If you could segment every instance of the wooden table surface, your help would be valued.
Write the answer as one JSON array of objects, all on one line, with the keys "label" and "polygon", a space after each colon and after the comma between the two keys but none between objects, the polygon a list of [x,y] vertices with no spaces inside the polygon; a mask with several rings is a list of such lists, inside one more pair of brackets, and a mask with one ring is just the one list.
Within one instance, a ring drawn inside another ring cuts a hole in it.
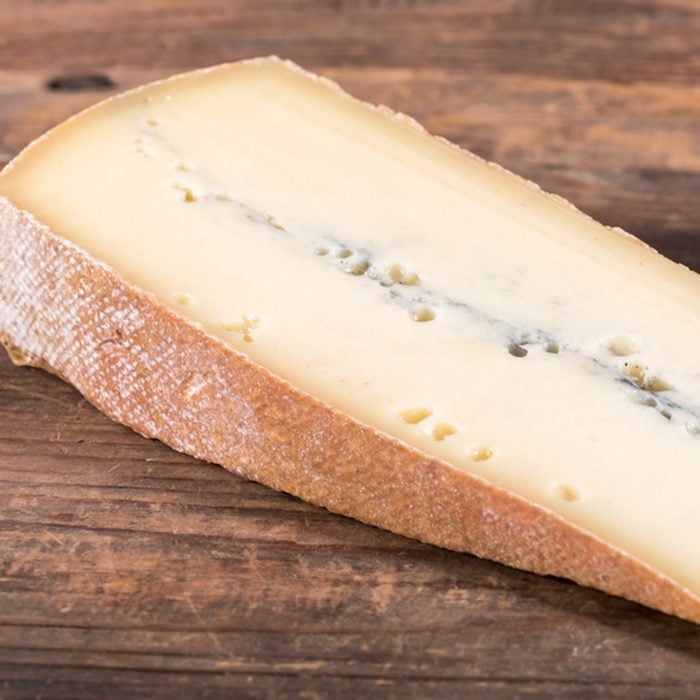
[{"label": "wooden table surface", "polygon": [[[305,697],[605,697],[658,698],[700,697],[700,628],[604,594],[416,543],[329,513],[174,452],[107,420],[70,387],[38,370],[13,368],[4,356],[0,360],[0,698]],[[186,69],[275,52],[336,79],[356,95],[412,113],[429,128],[558,192],[606,223],[622,226],[694,269],[700,270],[700,5],[690,0],[443,0],[255,0],[98,0],[0,0],[0,164],[54,123],[111,92]]]}]

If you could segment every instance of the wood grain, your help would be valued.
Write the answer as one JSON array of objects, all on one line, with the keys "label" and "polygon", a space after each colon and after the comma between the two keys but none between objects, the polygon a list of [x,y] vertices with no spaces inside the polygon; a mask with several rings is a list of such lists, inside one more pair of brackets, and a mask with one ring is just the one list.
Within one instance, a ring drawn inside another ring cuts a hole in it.
[{"label": "wood grain", "polygon": [[[698,627],[562,581],[536,577],[473,558],[442,551],[346,520],[173,452],[107,420],[65,384],[36,370],[13,368],[3,356],[0,373],[0,697],[376,697],[697,697],[700,693],[700,635]],[[0,163],[53,124],[108,94],[172,72],[252,55],[278,53],[335,78],[355,95],[412,113],[429,128],[556,191],[596,217],[636,233],[667,254],[700,271],[700,205],[700,6],[693,1],[469,1],[373,0],[314,2],[299,0],[220,1],[116,0],[55,2],[0,0]]]}]

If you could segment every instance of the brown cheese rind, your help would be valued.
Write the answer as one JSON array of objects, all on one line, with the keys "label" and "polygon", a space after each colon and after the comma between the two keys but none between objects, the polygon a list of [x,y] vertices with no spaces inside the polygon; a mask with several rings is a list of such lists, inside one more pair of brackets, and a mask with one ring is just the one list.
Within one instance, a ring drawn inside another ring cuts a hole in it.
[{"label": "brown cheese rind", "polygon": [[700,598],[643,563],[544,508],[430,456],[353,419],[295,388],[169,309],[76,246],[54,234],[31,215],[0,196],[0,338],[15,362],[39,366],[63,376],[102,412],[146,436],[159,439],[175,449],[223,466],[235,473],[292,494],[330,510],[432,544],[473,554],[537,573],[558,575],[700,623]]}]

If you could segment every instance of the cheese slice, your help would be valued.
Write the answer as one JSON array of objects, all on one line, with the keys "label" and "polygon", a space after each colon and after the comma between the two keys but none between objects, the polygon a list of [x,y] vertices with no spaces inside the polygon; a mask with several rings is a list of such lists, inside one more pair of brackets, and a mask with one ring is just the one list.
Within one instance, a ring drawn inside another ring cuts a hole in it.
[{"label": "cheese slice", "polygon": [[73,118],[27,148],[0,176],[0,195],[206,331],[305,392],[400,441],[541,506],[655,569],[695,595],[700,595],[700,276],[662,257],[622,231],[607,228],[531,184],[427,134],[411,120],[361,103],[290,63],[271,58],[226,65],[175,77],[119,96]]}]

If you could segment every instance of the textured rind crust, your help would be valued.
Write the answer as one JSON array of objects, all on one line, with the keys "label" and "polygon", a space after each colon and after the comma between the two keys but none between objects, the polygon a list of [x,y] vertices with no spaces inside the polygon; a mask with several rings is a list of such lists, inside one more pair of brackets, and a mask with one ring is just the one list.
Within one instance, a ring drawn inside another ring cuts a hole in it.
[{"label": "textured rind crust", "polygon": [[143,435],[159,439],[175,449],[221,465],[235,473],[334,511],[406,536],[454,550],[463,551],[537,573],[557,575],[700,623],[700,598],[643,563],[545,509],[411,447],[353,419],[293,387],[158,302],[153,296],[131,285],[117,273],[0,196],[0,337],[14,362],[42,367],[66,379],[100,410]]}]

